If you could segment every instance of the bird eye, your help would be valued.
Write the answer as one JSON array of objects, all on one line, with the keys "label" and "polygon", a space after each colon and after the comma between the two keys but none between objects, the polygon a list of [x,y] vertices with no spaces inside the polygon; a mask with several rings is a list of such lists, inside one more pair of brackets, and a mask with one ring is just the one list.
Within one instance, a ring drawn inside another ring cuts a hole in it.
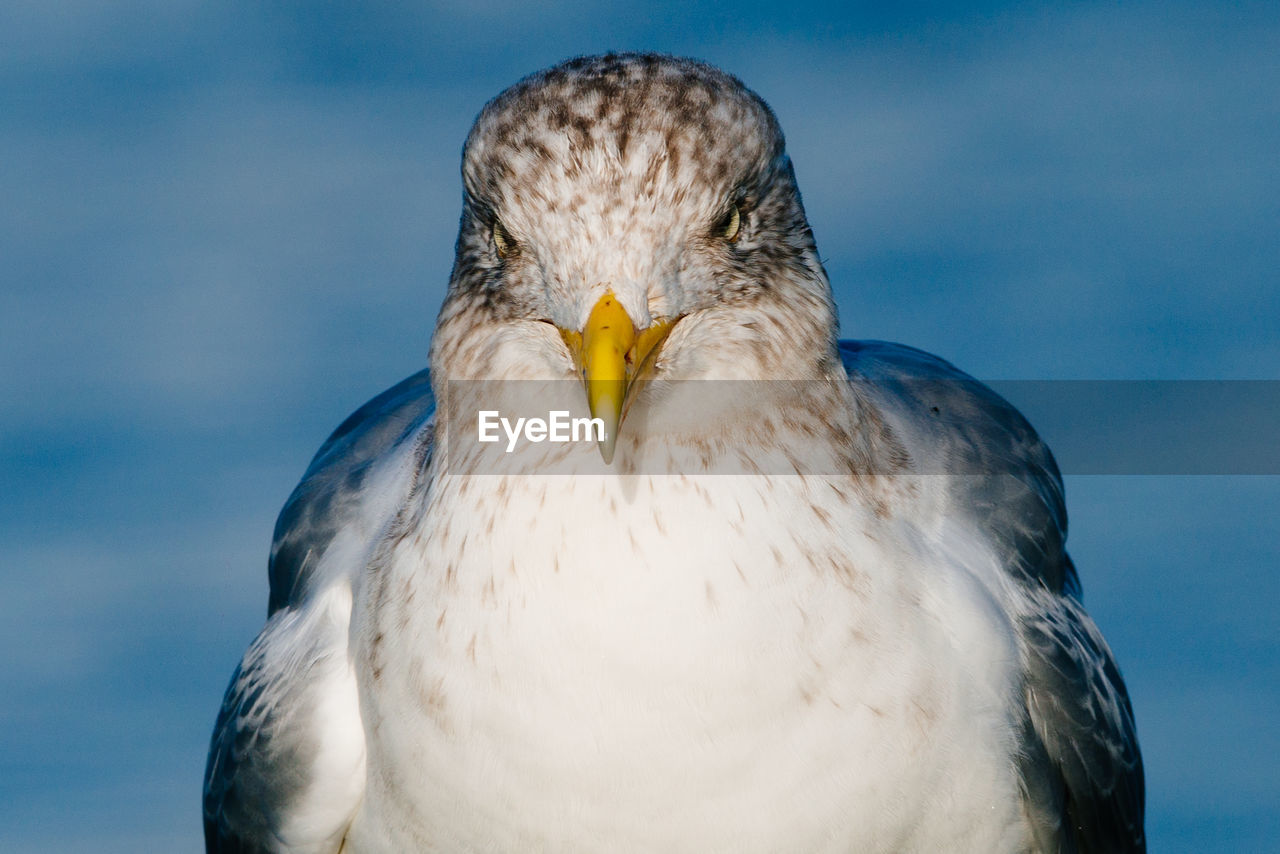
[{"label": "bird eye", "polygon": [[501,223],[495,220],[492,229],[492,238],[495,250],[499,258],[505,259],[515,251],[516,245],[514,240],[509,233]]},{"label": "bird eye", "polygon": [[742,219],[739,205],[735,202],[717,225],[717,232],[722,238],[731,243],[736,241],[740,235]]}]

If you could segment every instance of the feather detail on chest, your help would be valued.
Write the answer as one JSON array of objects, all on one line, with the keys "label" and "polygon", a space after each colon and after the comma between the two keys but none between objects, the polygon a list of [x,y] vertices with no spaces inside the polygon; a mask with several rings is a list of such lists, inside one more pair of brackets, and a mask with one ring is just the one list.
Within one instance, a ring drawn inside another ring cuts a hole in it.
[{"label": "feather detail on chest", "polygon": [[[454,816],[507,796],[524,804],[506,816],[512,834],[530,831],[550,809],[567,823],[652,820],[684,812],[707,846],[723,831],[784,802],[795,811],[797,826],[775,827],[775,834],[848,825],[848,841],[890,831],[876,815],[897,798],[928,800],[938,765],[972,769],[972,755],[998,755],[1013,735],[999,687],[1008,683],[1013,654],[1012,631],[992,631],[982,591],[911,571],[938,556],[899,519],[880,519],[856,498],[852,482],[837,478],[699,477],[551,478],[453,477],[439,481],[426,517],[440,522],[434,529],[404,531],[390,539],[357,617],[360,665],[373,675],[365,712],[383,742],[387,792],[430,792],[421,807]],[[938,615],[957,606],[976,611],[964,637]],[[981,786],[1010,788],[1012,767],[984,767]],[[954,748],[960,728],[970,735],[964,752]],[[973,661],[983,661],[990,673],[973,673]]]}]

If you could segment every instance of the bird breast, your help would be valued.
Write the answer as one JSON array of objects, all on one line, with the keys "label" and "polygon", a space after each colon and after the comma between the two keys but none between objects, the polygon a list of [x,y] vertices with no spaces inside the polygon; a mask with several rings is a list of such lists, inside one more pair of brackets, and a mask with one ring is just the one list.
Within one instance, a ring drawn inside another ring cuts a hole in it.
[{"label": "bird breast", "polygon": [[[952,826],[963,819],[974,823],[973,850],[1012,850],[1021,831],[1010,751],[1013,737],[1004,696],[1014,658],[1012,635],[994,628],[983,590],[963,582],[966,573],[921,571],[942,559],[926,535],[876,536],[901,520],[872,513],[849,479],[804,477],[479,477],[441,477],[387,537],[355,605],[355,654],[369,749],[369,785],[349,850],[862,850],[927,848],[933,840],[895,818],[930,812]],[[974,619],[939,619],[957,608]]]}]

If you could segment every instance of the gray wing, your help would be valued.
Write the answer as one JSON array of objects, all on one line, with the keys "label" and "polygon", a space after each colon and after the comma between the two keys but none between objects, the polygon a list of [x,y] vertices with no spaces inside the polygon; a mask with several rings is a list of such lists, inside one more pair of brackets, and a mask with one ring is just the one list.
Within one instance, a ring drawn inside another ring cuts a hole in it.
[{"label": "gray wing", "polygon": [[[268,614],[304,598],[317,579],[316,564],[339,532],[372,515],[380,523],[386,510],[382,503],[370,501],[371,477],[385,471],[388,456],[403,448],[405,441],[422,433],[434,411],[428,370],[421,371],[380,394],[348,417],[320,447],[300,482],[284,505],[276,523],[269,564],[270,592]],[[417,450],[422,454],[429,453],[430,429]]]},{"label": "gray wing", "polygon": [[246,854],[261,852],[336,852],[362,793],[365,736],[359,719],[358,695],[348,649],[351,599],[367,556],[398,511],[431,451],[433,405],[428,374],[424,370],[378,396],[346,420],[324,443],[278,517],[270,560],[269,618],[231,678],[213,733],[204,780],[203,811],[207,853]]},{"label": "gray wing", "polygon": [[876,407],[906,447],[915,473],[946,475],[951,512],[965,513],[986,536],[1009,575],[1017,581],[1024,606],[1017,622],[1024,669],[1025,720],[1019,763],[1026,810],[1041,850],[1048,852],[1145,852],[1143,770],[1129,698],[1109,647],[1081,605],[1080,581],[1065,548],[1067,521],[1061,478],[1051,453],[1020,413],[992,390],[937,357],[900,345],[872,342],[840,342],[841,357],[857,393]]}]

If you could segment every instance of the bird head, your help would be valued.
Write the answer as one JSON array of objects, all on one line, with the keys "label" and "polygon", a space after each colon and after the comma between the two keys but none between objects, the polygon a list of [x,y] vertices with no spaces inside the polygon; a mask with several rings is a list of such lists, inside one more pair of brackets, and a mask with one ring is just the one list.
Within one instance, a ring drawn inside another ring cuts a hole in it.
[{"label": "bird head", "polygon": [[433,344],[431,367],[439,379],[581,379],[591,414],[608,425],[601,451],[609,462],[619,428],[635,392],[650,379],[810,379],[824,376],[836,359],[834,311],[778,123],[769,106],[734,77],[702,63],[649,53],[579,58],[530,76],[485,105],[467,139],[463,157],[464,203],[451,283]]}]

